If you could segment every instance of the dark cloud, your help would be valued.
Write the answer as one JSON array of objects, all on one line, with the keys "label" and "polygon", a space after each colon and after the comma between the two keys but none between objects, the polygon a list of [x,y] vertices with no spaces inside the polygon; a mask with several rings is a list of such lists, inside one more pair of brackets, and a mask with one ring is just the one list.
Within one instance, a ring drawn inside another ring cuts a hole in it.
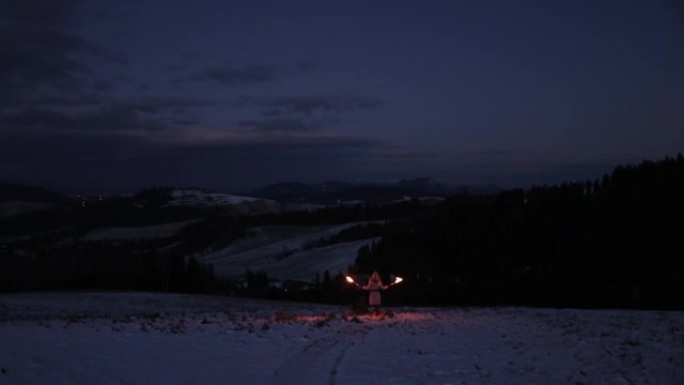
[{"label": "dark cloud", "polygon": [[83,77],[89,72],[80,55],[93,54],[97,50],[89,43],[72,34],[59,31],[12,29],[0,27],[0,44],[3,48],[3,53],[0,62],[0,85],[3,89],[3,96],[9,98],[17,94],[24,96],[34,94],[43,94],[48,91],[55,91],[59,88],[62,92],[76,90],[83,85]]},{"label": "dark cloud", "polygon": [[46,27],[52,27],[61,26],[65,23],[69,23],[73,18],[76,7],[76,2],[71,0],[5,0],[3,3],[3,12],[0,18],[4,23]]},{"label": "dark cloud", "polygon": [[202,81],[213,81],[224,85],[237,86],[259,83],[264,83],[273,81],[279,75],[279,71],[277,67],[271,65],[261,64],[254,64],[241,67],[234,67],[228,64],[219,66],[211,67],[204,70],[195,75],[190,77],[191,80]]},{"label": "dark cloud", "polygon": [[477,152],[477,155],[488,156],[501,156],[514,155],[519,153],[520,151],[516,150],[498,149],[493,149],[491,150],[482,150]]},{"label": "dark cloud", "polygon": [[102,60],[109,62],[117,60],[116,56],[104,48],[84,38],[73,32],[74,19],[76,15],[76,3],[72,1],[9,0],[3,3],[3,12],[0,18],[0,46],[2,50],[0,57],[0,110],[23,105],[35,106],[42,102],[48,102],[52,106],[83,102],[90,105],[94,93],[109,89],[112,85],[103,77],[95,78],[92,66],[95,61]]},{"label": "dark cloud", "polygon": [[240,97],[234,102],[234,106],[240,108],[249,107],[256,108],[261,116],[270,119],[317,119],[320,123],[325,122],[326,127],[338,124],[342,114],[350,113],[361,110],[368,110],[378,108],[383,104],[380,100],[368,97],[336,95],[310,95],[308,96],[284,96],[271,98],[267,97],[247,96]]},{"label": "dark cloud", "polygon": [[186,124],[194,118],[189,108],[209,106],[213,104],[204,100],[188,98],[155,98],[149,97],[124,100],[109,100],[87,109],[80,108],[76,109],[33,107],[15,109],[0,115],[0,125],[8,129],[23,130],[27,129],[40,131],[44,133],[56,130],[79,131],[122,131],[126,130],[135,131],[154,131],[172,127],[175,121]]},{"label": "dark cloud", "polygon": [[54,129],[69,129],[73,127],[77,119],[70,115],[62,112],[51,109],[28,108],[20,111],[4,114],[1,118],[0,122],[5,127],[15,128],[20,130],[29,129],[41,129],[45,128]]},{"label": "dark cloud", "polygon": [[112,131],[150,129],[155,129],[163,126],[163,122],[157,119],[145,117],[137,110],[129,106],[109,104],[90,111],[77,113],[56,109],[29,108],[5,114],[0,121],[4,127],[17,130],[29,130],[38,135],[49,135],[61,131],[82,134],[84,130],[94,133],[98,131]]},{"label": "dark cloud", "polygon": [[317,123],[296,119],[261,119],[257,120],[244,120],[237,123],[239,127],[261,132],[304,132],[311,131],[319,127]]},{"label": "dark cloud", "polygon": [[68,93],[60,95],[51,93],[43,95],[37,95],[29,97],[20,98],[20,95],[5,104],[4,107],[15,109],[38,108],[57,108],[80,107],[87,107],[101,105],[105,103],[106,99],[99,95],[94,93],[80,92]]},{"label": "dark cloud", "polygon": [[278,115],[296,114],[311,115],[315,113],[342,113],[351,111],[377,108],[382,104],[379,100],[365,97],[332,95],[325,96],[321,95],[316,95],[312,96],[288,96],[275,98],[264,100],[252,99],[252,103],[261,107],[265,115],[273,116]]},{"label": "dark cloud", "polygon": [[678,0],[669,0],[665,2],[666,8],[669,12],[668,13],[671,18],[676,24],[678,28],[684,31],[684,3]]},{"label": "dark cloud", "polygon": [[92,88],[95,92],[99,93],[113,90],[115,86],[115,83],[113,79],[101,78],[99,78],[94,80],[92,84]]},{"label": "dark cloud", "polygon": [[[186,52],[179,55],[178,56],[175,62],[167,64],[166,68],[175,74],[180,73],[192,68],[194,63],[204,61],[203,55],[196,52]],[[176,81],[177,82],[187,79],[177,78]],[[202,74],[197,74],[193,77],[195,78]],[[207,69],[203,70],[207,72]]]},{"label": "dark cloud", "polygon": [[98,21],[102,22],[107,21],[116,21],[129,18],[135,15],[134,11],[122,10],[116,10],[106,9],[108,10],[103,10],[96,12],[95,17]]},{"label": "dark cloud", "polygon": [[186,115],[188,116],[172,118],[171,123],[175,126],[188,126],[197,125],[200,121],[198,117],[194,115]]},{"label": "dark cloud", "polygon": [[354,96],[330,95],[326,96],[318,95],[311,96],[289,96],[270,98],[250,96],[245,96],[237,99],[234,105],[240,108],[249,107],[256,108],[261,118],[238,121],[238,127],[245,128],[257,132],[307,132],[324,128],[330,128],[339,124],[343,119],[342,114],[361,110],[377,108],[382,103],[376,99]]},{"label": "dark cloud", "polygon": [[[227,63],[203,69],[189,76],[182,76],[175,80],[182,82],[189,80],[194,81],[208,81],[230,86],[242,86],[263,83],[269,83],[284,77],[294,75],[298,73],[308,72],[316,69],[317,65],[314,61],[302,61],[292,65],[282,66],[278,66],[270,64],[250,64],[242,66],[237,66]],[[175,71],[180,71],[185,69],[192,65],[202,55],[195,53],[185,53],[180,56],[180,63],[169,66],[169,68]]]},{"label": "dark cloud", "polygon": [[[51,141],[53,137],[70,138],[71,142],[79,142],[78,135],[111,139],[118,144],[142,142],[148,139],[147,133],[156,133],[198,123],[195,109],[213,106],[212,102],[195,98],[175,97],[128,97],[117,92],[117,85],[130,80],[117,74],[117,64],[124,62],[107,49],[75,33],[79,10],[75,1],[47,0],[3,1],[3,10],[0,16],[0,106],[0,133],[7,135],[29,134],[37,140]],[[252,68],[252,76],[257,76],[258,68]],[[56,147],[62,142],[52,142]]]},{"label": "dark cloud", "polygon": [[313,131],[270,131],[247,129],[212,128],[206,127],[180,128],[176,127],[167,129],[162,132],[138,132],[137,139],[161,146],[173,147],[182,146],[189,148],[194,147],[211,147],[218,146],[222,147],[261,148],[286,148],[290,150],[325,148],[378,148],[384,146],[382,141],[357,135],[317,130]]},{"label": "dark cloud", "polygon": [[186,109],[196,107],[206,107],[213,106],[215,103],[208,100],[195,98],[161,97],[146,97],[144,98],[135,98],[123,101],[119,101],[117,104],[136,110],[140,112],[156,114],[168,110],[175,112],[184,112]]},{"label": "dark cloud", "polygon": [[314,70],[318,68],[318,63],[314,62],[316,61],[306,60],[308,61],[302,61],[298,63],[297,63],[295,68],[300,71],[305,72]]}]

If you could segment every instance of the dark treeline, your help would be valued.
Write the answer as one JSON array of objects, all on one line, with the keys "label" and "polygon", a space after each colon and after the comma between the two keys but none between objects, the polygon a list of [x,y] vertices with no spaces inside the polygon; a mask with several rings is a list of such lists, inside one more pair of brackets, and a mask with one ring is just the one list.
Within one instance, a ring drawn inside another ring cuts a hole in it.
[{"label": "dark treeline", "polygon": [[291,225],[312,226],[358,222],[381,220],[396,218],[401,218],[421,212],[426,205],[413,201],[409,201],[382,205],[374,204],[362,204],[346,206],[344,205],[330,206],[313,210],[286,211],[278,213],[266,214],[245,219],[253,226],[272,225]]},{"label": "dark treeline", "polygon": [[[275,224],[304,225],[333,224],[364,220],[370,216],[378,217],[394,211],[388,208],[376,209],[365,207],[333,207],[313,211],[291,212],[248,217],[236,217],[219,208],[168,206],[170,188],[160,187],[141,192],[131,197],[116,197],[89,203],[85,206],[75,205],[27,213],[0,221],[0,292],[31,290],[77,289],[120,290],[144,290],[178,292],[224,293],[240,295],[280,296],[273,290],[254,289],[260,284],[245,285],[237,280],[215,279],[212,265],[202,265],[198,261],[200,255],[217,250],[246,235],[248,228]],[[176,234],[158,239],[114,239],[88,240],[84,237],[94,230],[111,227],[133,228],[182,221],[189,223]],[[360,225],[348,230],[334,239],[322,239],[318,242],[329,242],[355,239],[377,232],[377,228]],[[394,216],[399,216],[408,211],[417,212],[420,208],[407,204],[396,205]],[[302,286],[299,282],[293,286],[294,291]],[[309,298],[311,293],[298,293]]]},{"label": "dark treeline", "polygon": [[79,234],[100,227],[132,227],[152,225],[162,223],[187,220],[209,215],[208,210],[194,207],[164,207],[163,205],[171,199],[168,188],[154,188],[137,193],[131,197],[114,197],[99,201],[88,202],[82,206],[78,200],[72,200],[65,204],[45,210],[38,210],[7,218],[0,219],[0,235],[7,236],[43,235],[47,233],[70,231],[67,235]]},{"label": "dark treeline", "polygon": [[[312,211],[296,211],[239,218],[217,208],[167,207],[169,188],[150,189],[128,198],[115,198],[86,205],[30,213],[0,222],[0,291],[71,289],[136,290],[229,294],[267,298],[334,303],[356,303],[366,296],[344,283],[342,272],[324,272],[307,282],[272,282],[266,272],[246,272],[243,280],[220,280],[214,277],[213,266],[199,264],[200,257],[245,236],[253,226],[278,225],[318,225],[371,221],[313,242],[305,247],[320,247],[341,242],[379,237],[379,241],[360,249],[355,264],[346,271],[361,277],[377,269],[388,279],[391,273],[406,279],[382,296],[386,304],[437,305],[504,305],[684,309],[684,300],[679,294],[684,288],[684,259],[680,240],[684,210],[684,160],[681,156],[619,168],[597,180],[502,191],[496,195],[475,195],[464,192],[437,203],[424,204],[417,200],[387,205],[336,206]],[[134,227],[188,220],[188,225],[172,236],[156,239],[86,241],[85,234],[104,227]]]},{"label": "dark treeline", "polygon": [[[164,207],[170,199],[170,188],[160,187],[143,191],[130,197],[115,197],[86,203],[74,202],[50,209],[32,212],[0,220],[0,291],[72,289],[131,290],[202,292],[213,290],[213,266],[201,266],[193,254],[222,247],[245,234],[246,227],[239,218],[230,217],[205,209],[190,207]],[[83,237],[93,230],[111,227],[140,227],[187,220],[188,225],[175,235],[158,239],[114,239],[89,240]]]},{"label": "dark treeline", "polygon": [[111,239],[90,241],[86,240],[62,239],[53,235],[36,236],[5,244],[0,251],[0,291],[72,289],[133,290],[204,293],[217,291],[217,285],[211,265],[201,265],[196,255],[223,247],[234,240],[244,236],[246,229],[239,219],[222,216],[212,216],[189,224],[173,236],[157,239]]},{"label": "dark treeline", "polygon": [[367,272],[376,269],[405,276],[407,280],[392,296],[397,302],[431,304],[499,304],[568,307],[604,307],[684,309],[684,255],[681,241],[684,213],[684,159],[680,156],[655,162],[647,161],[635,166],[621,166],[599,180],[510,190],[488,197],[461,194],[450,198],[442,204],[404,219],[390,221],[379,243],[359,251],[355,268]]}]

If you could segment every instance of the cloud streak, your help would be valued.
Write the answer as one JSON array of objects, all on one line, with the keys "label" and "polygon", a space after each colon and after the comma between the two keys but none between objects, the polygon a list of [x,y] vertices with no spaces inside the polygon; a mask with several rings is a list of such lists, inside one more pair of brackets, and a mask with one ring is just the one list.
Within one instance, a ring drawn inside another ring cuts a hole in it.
[{"label": "cloud streak", "polygon": [[234,129],[196,128],[190,129],[168,129],[158,133],[140,132],[139,138],[149,143],[170,146],[188,146],[197,147],[208,146],[212,147],[219,146],[226,146],[230,147],[241,146],[256,147],[263,146],[293,149],[316,148],[331,150],[331,148],[348,149],[376,148],[384,146],[383,142],[378,140],[344,133],[316,131],[312,132],[257,131]]},{"label": "cloud streak", "polygon": [[254,119],[245,119],[237,122],[238,127],[257,133],[306,133],[336,126],[343,118],[342,114],[350,114],[355,111],[378,108],[382,103],[375,99],[357,96],[329,95],[316,95],[300,96],[285,96],[272,98],[251,96],[239,98],[234,105],[238,107],[256,107],[258,114],[262,117]]},{"label": "cloud streak", "polygon": [[267,110],[276,111],[280,114],[296,113],[300,114],[309,115],[319,112],[325,112],[340,113],[358,110],[371,109],[377,108],[381,105],[380,101],[375,99],[356,96],[322,96],[292,96],[276,98],[263,102],[262,106]]},{"label": "cloud streak", "polygon": [[238,122],[238,126],[252,131],[269,133],[267,132],[309,132],[319,127],[320,125],[314,122],[310,122],[298,119],[258,119],[256,120],[245,120]]},{"label": "cloud streak", "polygon": [[154,97],[102,101],[91,106],[76,105],[60,106],[73,108],[57,108],[35,107],[16,108],[0,114],[0,126],[8,130],[36,129],[46,133],[59,130],[64,130],[68,132],[87,131],[133,131],[138,130],[151,131],[162,130],[172,126],[174,121],[184,122],[193,121],[191,109],[214,105],[207,100],[188,98]]},{"label": "cloud streak", "polygon": [[246,85],[271,82],[276,79],[281,73],[276,66],[264,64],[253,64],[240,67],[235,67],[229,64],[218,66],[210,67],[190,77],[189,80],[200,81],[212,81],[223,85],[232,86],[242,86]]},{"label": "cloud streak", "polygon": [[259,108],[263,116],[275,116],[298,115],[310,116],[316,114],[338,114],[351,112],[361,110],[367,110],[379,108],[383,105],[382,101],[368,97],[344,95],[289,95],[291,96],[272,97],[274,98],[249,96],[240,98],[236,103],[237,107],[251,106]]},{"label": "cloud streak", "polygon": [[[230,63],[225,63],[205,68],[190,75],[177,78],[177,81],[182,82],[190,81],[199,82],[212,82],[226,86],[246,86],[250,85],[268,83],[299,73],[309,72],[316,69],[316,63],[309,61],[302,61],[290,67],[286,66],[262,63],[253,63],[240,66]],[[181,70],[188,67],[191,60],[188,55],[184,55],[179,66],[173,68]]]}]

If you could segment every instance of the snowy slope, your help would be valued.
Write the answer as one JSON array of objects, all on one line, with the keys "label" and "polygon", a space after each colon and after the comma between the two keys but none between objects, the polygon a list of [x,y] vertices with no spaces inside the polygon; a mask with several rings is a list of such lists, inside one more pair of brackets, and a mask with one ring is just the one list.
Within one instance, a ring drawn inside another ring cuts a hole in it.
[{"label": "snowy slope", "polygon": [[64,384],[335,384],[491,384],[684,384],[684,312],[508,308],[452,309],[422,308],[398,308],[384,316],[352,315],[345,307],[260,301],[233,298],[142,293],[35,293],[0,295],[0,383],[17,385]]},{"label": "snowy slope", "polygon": [[[313,281],[317,273],[322,277],[326,269],[332,274],[346,271],[348,266],[354,263],[359,248],[376,240],[377,238],[341,243],[324,247],[314,248],[307,247],[311,242],[338,234],[342,230],[358,225],[358,223],[346,223],[348,224],[325,226],[270,226],[251,228],[247,236],[233,242],[224,248],[207,254],[196,256],[201,263],[213,265],[216,277],[238,278],[242,279],[247,270],[268,272],[269,277],[278,281],[293,280],[307,282]],[[165,238],[176,234],[187,225],[197,222],[199,220],[190,220],[159,225],[140,227],[118,227],[95,229],[80,239],[86,241]]]},{"label": "snowy slope", "polygon": [[326,269],[332,274],[343,271],[354,262],[359,248],[377,239],[371,239],[342,243],[321,248],[305,249],[306,245],[313,241],[334,235],[347,228],[358,225],[358,223],[350,223],[341,225],[308,227],[302,226],[274,226],[255,228],[249,236],[232,243],[225,248],[199,258],[201,262],[213,265],[216,276],[221,277],[243,278],[247,269],[254,271],[264,271],[271,277],[282,281],[288,279],[303,281],[313,281],[317,272],[322,275]]}]

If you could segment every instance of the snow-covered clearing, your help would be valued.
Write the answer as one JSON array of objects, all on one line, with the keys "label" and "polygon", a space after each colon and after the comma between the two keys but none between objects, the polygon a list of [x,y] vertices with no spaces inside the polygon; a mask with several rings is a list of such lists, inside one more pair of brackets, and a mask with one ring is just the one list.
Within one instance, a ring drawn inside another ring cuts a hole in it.
[{"label": "snow-covered clearing", "polygon": [[683,384],[684,376],[684,312],[507,308],[453,309],[419,308],[397,308],[383,316],[353,315],[345,307],[250,300],[236,298],[145,293],[29,293],[0,295],[0,384],[446,384]]},{"label": "snow-covered clearing", "polygon": [[200,262],[213,265],[217,277],[243,278],[247,269],[254,271],[264,271],[272,278],[280,280],[314,281],[317,272],[322,276],[325,270],[335,274],[340,271],[345,272],[348,266],[354,263],[360,248],[379,238],[373,238],[350,242],[345,242],[323,247],[311,248],[305,247],[311,242],[332,236],[359,223],[349,223],[341,225],[323,226],[269,226],[253,228],[249,235],[230,244],[225,248],[199,257]]}]

